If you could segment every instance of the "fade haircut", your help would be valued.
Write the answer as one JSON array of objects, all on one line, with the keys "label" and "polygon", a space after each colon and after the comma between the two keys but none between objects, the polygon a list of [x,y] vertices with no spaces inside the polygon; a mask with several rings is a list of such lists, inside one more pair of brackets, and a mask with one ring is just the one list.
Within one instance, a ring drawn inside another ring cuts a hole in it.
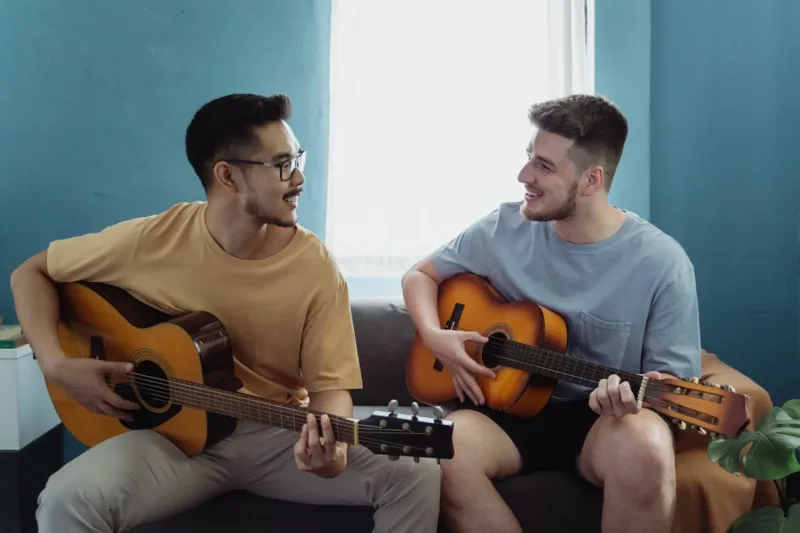
[{"label": "fade haircut", "polygon": [[559,135],[574,141],[568,156],[575,164],[580,174],[593,165],[603,166],[605,173],[605,190],[609,190],[623,151],[628,132],[627,120],[616,105],[603,97],[591,95],[571,95],[535,104],[529,108],[528,116],[533,125],[543,131]]},{"label": "fade haircut", "polygon": [[188,159],[207,193],[213,181],[213,166],[221,159],[246,156],[242,152],[247,150],[251,151],[259,148],[258,140],[254,130],[269,123],[289,119],[291,112],[291,103],[289,97],[283,94],[264,96],[253,94],[230,94],[213,100],[205,104],[196,112],[187,128],[185,138],[185,148]]}]

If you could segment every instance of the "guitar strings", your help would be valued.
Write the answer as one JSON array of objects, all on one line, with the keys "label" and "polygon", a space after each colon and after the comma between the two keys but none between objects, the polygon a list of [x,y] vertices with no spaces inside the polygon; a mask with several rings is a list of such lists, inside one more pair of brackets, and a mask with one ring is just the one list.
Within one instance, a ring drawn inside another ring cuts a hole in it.
[{"label": "guitar strings", "polygon": [[[568,372],[554,370],[546,366],[530,361],[530,351],[534,356],[544,356],[564,359],[562,366],[573,372],[577,372],[579,365],[584,365],[584,370],[588,369],[594,373],[601,372],[619,375],[623,381],[635,382],[636,386],[641,386],[643,376],[615,369],[572,357],[557,351],[553,351],[507,339],[501,339],[494,337],[489,337],[489,341],[484,345],[500,346],[509,356],[500,355],[492,353],[491,356],[508,361],[518,362],[539,370],[545,370],[553,373],[576,378],[588,382],[593,385],[597,385],[599,380],[575,375]],[[651,378],[647,386],[647,392],[653,390],[664,392],[669,392],[675,387]],[[691,381],[686,384],[692,385]]]},{"label": "guitar strings", "polygon": [[[368,430],[359,432],[358,444],[363,445],[372,445],[380,447],[381,445],[393,446],[397,449],[400,445],[393,441],[370,437],[368,435],[374,433],[378,434],[385,433],[399,432],[405,435],[415,435],[414,433],[406,431],[389,429],[389,430],[372,431]],[[168,401],[180,405],[185,405],[192,408],[191,402],[187,403],[165,392],[165,388],[156,386],[154,389],[152,385],[143,387],[137,385],[137,388],[143,389],[149,391],[156,391],[148,398]],[[354,439],[355,433],[351,428],[346,425],[342,426],[332,420],[338,441],[347,440],[352,443]],[[301,432],[297,427],[298,419],[295,417],[281,413],[276,416],[282,422],[291,421],[295,432]],[[410,450],[422,452],[428,449],[415,445],[407,445]],[[429,458],[433,458],[436,456],[428,456],[426,453],[420,457]],[[305,424],[305,417],[300,422],[300,425]],[[265,420],[259,419],[260,422],[266,423]],[[269,417],[270,423],[274,417]],[[364,432],[367,436],[361,436]]]},{"label": "guitar strings", "polygon": [[[200,397],[205,400],[211,399],[217,403],[216,407],[224,414],[231,415],[226,410],[227,406],[219,402],[219,398],[225,395],[215,391],[211,394],[203,388],[187,382],[165,379],[133,372],[129,374],[138,377],[133,384],[141,391],[155,392],[150,398],[166,401],[171,401],[177,404],[191,406],[191,400],[176,398],[171,392],[185,392],[191,390],[192,397]],[[350,421],[335,415],[329,415],[336,432],[342,438],[348,438],[353,441],[356,431],[353,424],[358,424],[359,443],[363,444],[399,446],[389,440],[377,439],[369,435],[379,435],[387,433],[395,433],[411,436],[427,436],[426,434],[399,429],[382,429],[377,426],[368,425]],[[299,433],[298,423],[301,428],[306,423],[305,414],[296,411],[299,407],[287,406],[271,403],[264,403],[263,399],[256,397],[252,399],[241,393],[234,393],[227,396],[232,399],[239,400],[256,405],[257,417],[261,422],[274,417],[279,419],[281,423],[291,422],[294,430]],[[263,417],[260,410],[265,404],[268,409],[273,409],[277,412]],[[410,449],[417,451],[424,451],[428,448],[415,445],[408,445]],[[322,414],[303,409],[303,410],[317,415]],[[141,385],[139,379],[145,380]],[[230,391],[221,391],[225,393]]]},{"label": "guitar strings", "polygon": [[[146,375],[133,373],[138,378],[147,380],[156,381],[149,383],[139,384],[137,379],[136,386],[140,391],[155,392],[150,398],[166,401],[172,401],[181,405],[185,405],[170,395],[168,388],[172,385],[178,385],[178,387],[172,387],[177,390],[182,386],[186,387],[182,383]],[[293,413],[288,415],[283,413],[279,413],[275,416],[280,417],[282,423],[288,420],[292,421],[295,431],[299,431],[295,425],[301,416],[300,425],[305,423],[305,415],[298,413]],[[353,439],[355,432],[351,430],[353,423],[348,421],[346,423],[342,421],[344,425],[336,428],[337,436],[339,435]],[[415,433],[396,429],[372,430],[368,430],[359,432],[359,436],[363,433],[369,434],[374,433],[378,434],[396,432],[411,435],[420,435],[420,433]],[[654,407],[669,408],[669,403],[658,398],[652,398],[647,402]],[[359,443],[378,444],[391,444],[390,441],[383,441],[379,439],[359,437]],[[269,408],[296,409],[291,407],[278,404],[268,404]],[[675,419],[682,420],[678,412],[670,411]],[[340,422],[331,418],[332,425],[337,426]],[[359,422],[359,428],[378,427],[374,426],[361,425]],[[410,446],[410,448],[417,450],[422,450],[417,446]],[[207,391],[202,391],[201,395],[208,396]],[[271,421],[273,415],[266,415]],[[258,421],[263,421],[261,416]]]},{"label": "guitar strings", "polygon": [[[665,400],[661,397],[657,395],[652,396],[646,392],[644,398],[646,399],[647,403],[654,407],[659,407],[665,409],[669,412],[671,417],[688,423],[692,423],[694,422],[684,420],[678,415],[689,416],[695,420],[695,422],[699,421],[716,427],[717,425],[710,422],[702,420],[693,415],[688,415],[680,410],[680,406],[675,407],[678,411],[670,409],[670,407],[675,405]],[[498,355],[494,355],[494,357],[504,360],[516,361],[518,360]],[[649,391],[651,384],[658,384],[657,380],[650,380],[647,387]],[[532,368],[546,368],[544,367],[538,367],[532,364],[528,364]],[[666,389],[671,389],[672,387],[667,386]],[[696,411],[692,410],[696,414],[700,414]],[[712,427],[709,431],[715,431]],[[566,373],[561,374],[568,375]]]},{"label": "guitar strings", "polygon": [[[226,399],[234,402],[247,404],[247,409],[254,407],[259,416],[262,409],[278,411],[277,416],[289,417],[298,420],[302,419],[301,425],[305,423],[306,414],[314,414],[318,416],[325,414],[297,406],[282,405],[259,397],[250,397],[249,395],[232,391],[220,390],[209,390],[206,385],[194,383],[179,379],[167,379],[140,373],[133,372],[125,375],[135,376],[136,380],[129,380],[125,382],[135,385],[137,389],[164,392],[168,394],[173,391],[178,392],[189,392],[196,398],[217,402],[216,407],[226,409],[226,414],[232,414],[227,409],[234,406],[230,403],[225,403]],[[355,419],[328,414],[332,424],[352,425]],[[408,432],[401,429],[383,429],[378,426],[359,423],[359,429],[377,429],[382,433],[387,431]],[[150,388],[142,388],[140,383],[143,381]]]}]

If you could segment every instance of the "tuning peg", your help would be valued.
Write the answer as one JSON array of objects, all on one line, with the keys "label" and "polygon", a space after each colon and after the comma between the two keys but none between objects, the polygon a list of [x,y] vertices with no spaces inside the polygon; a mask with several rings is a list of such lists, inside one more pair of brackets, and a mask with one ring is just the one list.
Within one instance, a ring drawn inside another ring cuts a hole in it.
[{"label": "tuning peg", "polygon": [[417,402],[411,402],[412,419],[416,421],[417,420],[417,416],[419,413],[419,406]]},{"label": "tuning peg", "polygon": [[685,430],[687,426],[686,422],[682,420],[674,419],[673,420],[673,421],[680,430]]},{"label": "tuning peg", "polygon": [[699,377],[693,376],[695,377],[691,377],[687,380],[693,383],[698,384],[700,380]]},{"label": "tuning peg", "polygon": [[712,432],[714,431],[710,432],[709,431],[709,435],[712,440],[717,439],[719,436],[720,435],[716,432]]},{"label": "tuning peg", "polygon": [[700,435],[705,435],[708,433],[706,429],[702,427],[696,427],[695,431],[696,430]]},{"label": "tuning peg", "polygon": [[720,384],[716,383],[710,383],[710,386],[721,389],[723,387]]},{"label": "tuning peg", "polygon": [[392,461],[397,461],[399,458],[399,456],[391,455],[390,456],[389,454],[388,459]]},{"label": "tuning peg", "polygon": [[396,399],[392,399],[388,404],[388,409],[390,413],[390,416],[396,416],[395,412],[397,409],[399,405],[398,401]]},{"label": "tuning peg", "polygon": [[707,380],[703,380],[699,383],[705,386],[712,386],[711,382]]},{"label": "tuning peg", "polygon": [[444,412],[441,406],[436,405],[438,406],[434,406],[433,410],[433,414],[436,421],[439,422],[444,416]]},{"label": "tuning peg", "polygon": [[722,385],[721,388],[727,391],[731,392],[735,392],[735,390],[733,386],[729,385],[725,384],[727,385]]}]

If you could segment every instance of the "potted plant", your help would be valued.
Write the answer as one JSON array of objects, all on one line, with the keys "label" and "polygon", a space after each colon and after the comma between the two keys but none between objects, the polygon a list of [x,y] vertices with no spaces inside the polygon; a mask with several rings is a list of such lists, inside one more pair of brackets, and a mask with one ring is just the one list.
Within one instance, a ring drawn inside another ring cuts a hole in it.
[{"label": "potted plant", "polygon": [[787,493],[787,477],[800,471],[800,400],[795,399],[787,402],[781,407],[773,407],[754,431],[744,431],[736,438],[719,437],[711,442],[707,449],[708,457],[726,470],[737,475],[743,474],[753,479],[774,481],[780,494],[781,502],[780,506],[754,509],[733,523],[731,533],[800,533],[800,504],[795,497]]}]

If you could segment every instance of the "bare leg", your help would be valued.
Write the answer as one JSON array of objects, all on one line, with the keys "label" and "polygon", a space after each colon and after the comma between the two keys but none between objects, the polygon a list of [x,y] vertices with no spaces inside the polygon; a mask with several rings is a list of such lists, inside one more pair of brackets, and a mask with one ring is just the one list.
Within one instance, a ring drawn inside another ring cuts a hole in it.
[{"label": "bare leg", "polygon": [[634,415],[628,415],[620,419],[604,416],[597,420],[588,435],[578,461],[579,469],[586,479],[604,489],[604,501],[602,527],[603,533],[670,533],[675,508],[676,492],[675,455],[672,435],[666,423],[656,414],[648,410],[643,410]]},{"label": "bare leg", "polygon": [[455,457],[451,460],[442,461],[442,515],[450,533],[522,533],[521,526],[510,509],[494,487],[492,480],[515,474],[521,469],[522,461],[517,448],[505,432],[494,422],[483,414],[469,410],[457,410],[446,417],[454,422],[454,439]]}]

